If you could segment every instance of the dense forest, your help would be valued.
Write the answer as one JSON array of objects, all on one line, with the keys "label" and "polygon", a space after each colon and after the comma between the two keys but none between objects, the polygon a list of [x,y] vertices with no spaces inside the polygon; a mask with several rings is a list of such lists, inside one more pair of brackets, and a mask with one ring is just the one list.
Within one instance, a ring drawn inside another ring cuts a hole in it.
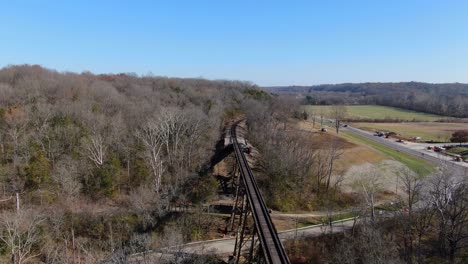
[{"label": "dense forest", "polygon": [[400,83],[349,83],[330,85],[304,86],[274,87],[267,87],[268,90],[276,93],[299,94],[303,99],[303,104],[319,104],[323,105],[338,104],[373,104],[396,107],[417,111],[435,114],[459,117],[468,117],[468,84],[452,83],[454,84],[435,84],[415,82],[402,82]]},{"label": "dense forest", "polygon": [[211,81],[200,79],[183,79],[147,76],[139,77],[131,74],[97,75],[90,73],[61,73],[38,66],[23,65],[6,67],[0,70],[0,220],[1,229],[0,252],[4,259],[16,258],[18,264],[32,258],[48,263],[68,263],[73,262],[94,263],[106,258],[123,258],[129,254],[146,250],[150,246],[167,246],[169,242],[178,244],[199,237],[202,231],[190,216],[174,219],[168,217],[169,207],[206,202],[217,190],[217,181],[207,175],[207,169],[221,132],[223,122],[235,112],[244,98],[254,98],[263,93],[250,83],[234,81]]}]

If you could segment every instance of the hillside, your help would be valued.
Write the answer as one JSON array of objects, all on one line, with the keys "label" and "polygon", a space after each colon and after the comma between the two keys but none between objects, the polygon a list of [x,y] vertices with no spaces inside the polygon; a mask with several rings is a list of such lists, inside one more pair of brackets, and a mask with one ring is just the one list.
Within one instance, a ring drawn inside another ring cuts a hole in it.
[{"label": "hillside", "polygon": [[[28,238],[29,248],[20,254],[39,256],[44,263],[71,263],[71,255],[85,263],[96,263],[110,256],[124,255],[146,250],[149,245],[166,246],[166,234],[176,243],[204,238],[208,234],[203,227],[212,224],[210,219],[204,222],[189,215],[173,215],[169,209],[176,206],[204,203],[217,193],[217,183],[207,169],[220,135],[222,123],[234,113],[245,98],[268,96],[249,83],[234,81],[215,81],[159,77],[140,77],[127,74],[106,75],[62,73],[36,66],[9,66],[0,70],[0,177],[2,209],[0,213],[1,227],[16,225],[15,234]],[[0,262],[5,263],[10,257],[6,250],[14,247],[15,240],[7,240],[7,233],[2,233],[0,244]],[[19,211],[12,197],[19,197]]]}]

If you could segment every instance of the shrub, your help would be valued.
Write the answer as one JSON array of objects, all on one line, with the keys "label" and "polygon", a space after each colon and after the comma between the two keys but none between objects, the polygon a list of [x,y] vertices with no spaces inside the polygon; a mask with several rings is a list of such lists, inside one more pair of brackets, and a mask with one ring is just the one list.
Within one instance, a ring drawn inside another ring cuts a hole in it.
[{"label": "shrub", "polygon": [[114,194],[115,190],[115,182],[116,174],[119,173],[121,166],[119,159],[114,155],[110,155],[109,159],[101,166],[95,168],[91,176],[86,183],[89,194],[94,197],[101,195],[105,196],[110,197]]},{"label": "shrub", "polygon": [[25,184],[27,189],[36,189],[42,184],[49,182],[50,178],[51,164],[46,158],[42,151],[38,151],[31,157],[28,165],[25,169],[26,175],[26,179]]}]

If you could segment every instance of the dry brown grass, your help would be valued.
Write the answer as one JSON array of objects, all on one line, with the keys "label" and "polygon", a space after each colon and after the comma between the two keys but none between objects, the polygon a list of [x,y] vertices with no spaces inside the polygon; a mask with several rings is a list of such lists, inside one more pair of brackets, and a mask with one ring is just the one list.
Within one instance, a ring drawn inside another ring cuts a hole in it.
[{"label": "dry brown grass", "polygon": [[336,172],[339,174],[346,172],[351,166],[364,164],[367,163],[376,164],[388,158],[383,154],[371,148],[364,145],[356,145],[355,147],[345,150],[343,154],[337,162],[336,165]]},{"label": "dry brown grass", "polygon": [[273,220],[275,227],[278,231],[289,230],[295,228],[295,221],[291,218],[275,218],[271,220]]},{"label": "dry brown grass", "polygon": [[311,122],[299,122],[299,129],[313,132],[310,134],[314,140],[318,143],[318,147],[325,147],[327,142],[334,140],[338,141],[343,148],[344,152],[337,162],[336,165],[336,173],[341,174],[345,172],[352,166],[356,165],[360,165],[366,163],[376,164],[388,158],[383,154],[375,150],[370,147],[363,144],[357,143],[352,142],[345,138],[341,136],[336,134],[333,129],[329,129],[328,133],[319,132],[319,124],[313,127]]}]

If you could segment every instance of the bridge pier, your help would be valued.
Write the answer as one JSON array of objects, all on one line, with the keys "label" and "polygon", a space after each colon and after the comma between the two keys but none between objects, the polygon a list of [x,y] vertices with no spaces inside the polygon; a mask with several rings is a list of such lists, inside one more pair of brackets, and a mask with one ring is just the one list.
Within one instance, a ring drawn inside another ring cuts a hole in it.
[{"label": "bridge pier", "polygon": [[[236,188],[235,195],[234,203],[232,207],[232,209],[230,221],[230,227],[229,232],[233,232],[234,228],[234,224],[236,215],[239,211],[239,200],[244,198],[243,197],[243,190],[241,189],[240,182],[240,173],[236,166],[236,168],[234,168],[233,178],[233,182],[236,181],[235,188]],[[240,209],[242,206],[241,204]]]},{"label": "bridge pier", "polygon": [[[238,227],[233,255],[233,263],[254,263],[255,260],[261,259],[261,251],[257,244],[258,239],[256,239],[257,231],[255,225],[251,226],[248,223],[252,213],[246,196],[244,195],[242,198],[242,208],[239,218]],[[243,251],[248,254],[244,256]]]},{"label": "bridge pier", "polygon": [[249,249],[249,253],[248,257],[249,257],[248,263],[252,263],[252,262],[254,258],[253,253],[254,253],[255,243],[256,227],[254,227],[251,237],[251,244]]},{"label": "bridge pier", "polygon": [[[234,174],[236,185],[236,197],[235,197],[229,224],[230,226],[230,232],[233,232],[235,226],[237,227],[235,244],[233,254],[230,263],[256,263],[253,261],[260,259],[259,255],[260,252],[257,244],[258,240],[256,240],[257,230],[254,224],[252,226],[248,223],[251,216],[251,210],[242,181],[240,179],[240,172],[237,167]],[[247,251],[247,255],[241,254]]]}]

